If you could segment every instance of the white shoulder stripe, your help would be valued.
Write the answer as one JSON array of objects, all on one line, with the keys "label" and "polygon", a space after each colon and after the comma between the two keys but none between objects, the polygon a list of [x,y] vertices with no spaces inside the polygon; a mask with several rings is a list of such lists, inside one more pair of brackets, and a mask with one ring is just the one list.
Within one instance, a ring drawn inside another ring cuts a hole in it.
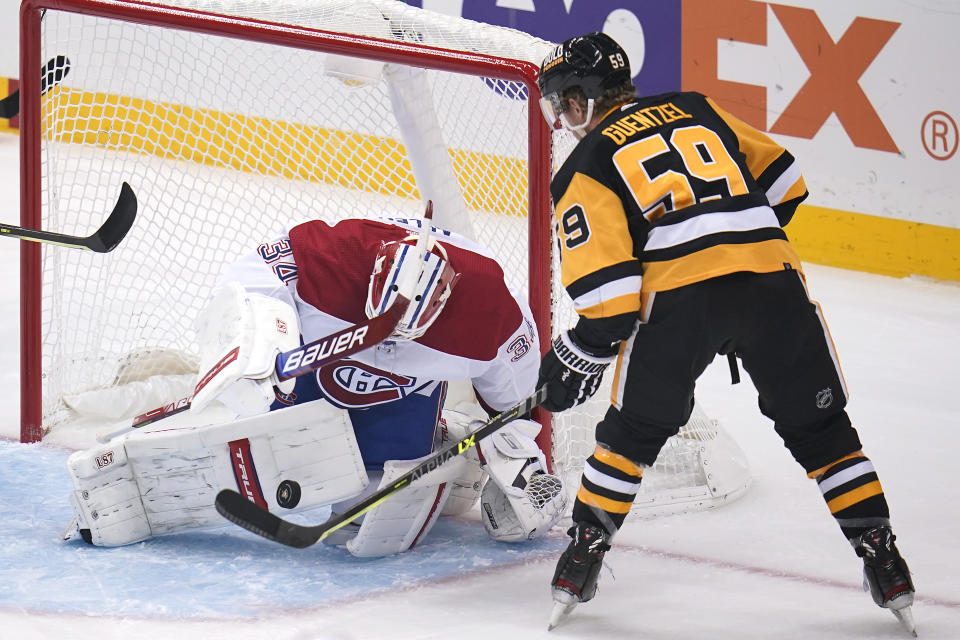
[{"label": "white shoulder stripe", "polygon": [[696,216],[678,223],[653,227],[650,231],[644,248],[648,251],[673,247],[714,233],[747,231],[765,228],[781,228],[773,209],[764,205],[738,211],[719,211]]},{"label": "white shoulder stripe", "polygon": [[766,192],[767,198],[771,205],[776,205],[781,203],[789,190],[801,177],[801,172],[796,162],[793,162],[777,179]]},{"label": "white shoulder stripe", "polygon": [[573,300],[573,305],[576,310],[588,308],[608,301],[624,295],[635,294],[640,294],[642,279],[640,275],[635,275],[622,278],[606,283],[590,291],[579,296]]}]

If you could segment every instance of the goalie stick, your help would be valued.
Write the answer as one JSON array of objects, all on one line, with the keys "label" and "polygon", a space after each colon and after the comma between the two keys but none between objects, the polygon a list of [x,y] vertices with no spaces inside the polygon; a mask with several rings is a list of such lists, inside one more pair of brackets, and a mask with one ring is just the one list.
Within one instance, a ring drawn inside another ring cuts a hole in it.
[{"label": "goalie stick", "polygon": [[513,420],[527,415],[546,398],[545,388],[541,387],[534,394],[515,406],[493,417],[482,426],[464,438],[441,450],[398,478],[393,483],[362,500],[344,512],[318,525],[301,525],[289,522],[258,506],[237,492],[227,489],[221,490],[216,497],[215,505],[218,512],[225,518],[241,527],[270,540],[296,548],[303,548],[313,545],[372,509],[391,496],[409,486],[417,479],[440,466],[456,456],[462,454],[482,440]]},{"label": "goalie stick", "polygon": [[[70,70],[70,60],[65,56],[57,56],[48,61],[41,71],[41,95],[45,94],[48,90],[60,83]],[[19,90],[15,90],[0,101],[0,118],[10,119],[18,115],[20,110],[19,97]]]},{"label": "goalie stick", "polygon": [[0,223],[0,236],[51,244],[103,253],[110,252],[118,246],[134,223],[138,205],[136,196],[129,184],[124,182],[121,187],[120,195],[110,215],[100,228],[89,236],[84,237],[32,229]]}]

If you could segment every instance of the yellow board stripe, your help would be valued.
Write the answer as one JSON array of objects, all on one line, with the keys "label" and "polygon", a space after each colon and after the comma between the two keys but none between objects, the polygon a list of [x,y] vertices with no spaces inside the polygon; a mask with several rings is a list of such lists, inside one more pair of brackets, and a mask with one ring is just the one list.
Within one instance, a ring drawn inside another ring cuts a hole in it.
[{"label": "yellow board stripe", "polygon": [[589,506],[597,507],[609,513],[624,514],[628,513],[633,503],[612,500],[598,495],[587,490],[581,486],[577,495],[577,499],[581,502]]},{"label": "yellow board stripe", "polygon": [[960,280],[960,229],[907,221],[805,205],[801,205],[785,231],[803,261],[848,269],[901,277],[914,274],[949,280]]},{"label": "yellow board stripe", "polygon": [[[98,146],[193,162],[206,165],[293,179],[329,182],[381,192],[413,194],[415,190],[410,165],[396,161],[395,141],[348,133],[176,105],[149,102],[143,99],[63,89],[45,104],[46,119],[55,118],[57,129],[46,134],[60,142]],[[339,172],[333,177],[322,170],[331,162],[343,167],[349,156],[345,151],[359,152],[364,161],[353,166],[354,172]],[[298,162],[299,158],[307,158],[306,164]],[[371,167],[364,173],[367,162]]]},{"label": "yellow board stripe", "polygon": [[834,514],[852,505],[872,497],[883,493],[881,485],[879,481],[874,481],[869,483],[841,495],[827,502],[827,505],[831,513]]},{"label": "yellow board stripe", "polygon": [[[415,199],[419,196],[404,145],[396,139],[165,103],[136,98],[62,88],[45,99],[45,118],[56,118],[57,130],[46,134],[60,142],[101,146],[271,176],[329,184]],[[528,174],[526,161],[451,148],[451,161],[468,208],[520,216],[526,213]],[[471,175],[483,177],[472,181]]]}]

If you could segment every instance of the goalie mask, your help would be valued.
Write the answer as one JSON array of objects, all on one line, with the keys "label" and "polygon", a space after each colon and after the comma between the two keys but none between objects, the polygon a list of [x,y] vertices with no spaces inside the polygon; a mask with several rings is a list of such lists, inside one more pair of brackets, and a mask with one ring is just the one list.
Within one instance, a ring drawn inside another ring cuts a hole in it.
[{"label": "goalie mask", "polygon": [[398,298],[399,285],[410,271],[418,270],[417,282],[410,304],[391,338],[395,340],[413,340],[423,335],[438,317],[459,277],[447,260],[446,253],[442,246],[431,240],[432,246],[422,262],[418,261],[417,248],[411,243],[416,238],[408,238],[402,241],[383,243],[378,251],[369,284],[365,309],[368,319],[380,315],[387,311]]},{"label": "goalie mask", "polygon": [[[541,66],[538,83],[541,93],[540,106],[547,123],[554,129],[565,128],[576,133],[583,129],[592,117],[595,100],[601,97],[606,91],[622,86],[632,80],[627,53],[609,36],[601,31],[570,39],[559,45],[546,57]],[[581,125],[571,125],[565,115],[566,106],[564,96],[565,91],[579,86],[587,100],[586,120]]]}]

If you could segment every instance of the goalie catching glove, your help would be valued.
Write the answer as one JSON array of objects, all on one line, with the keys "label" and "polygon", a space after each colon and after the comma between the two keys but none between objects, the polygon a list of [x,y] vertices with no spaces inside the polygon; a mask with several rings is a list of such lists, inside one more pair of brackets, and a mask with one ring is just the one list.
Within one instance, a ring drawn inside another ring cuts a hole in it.
[{"label": "goalie catching glove", "polygon": [[602,379],[603,372],[616,357],[618,347],[612,346],[605,349],[590,348],[583,344],[574,331],[561,331],[554,341],[552,348],[543,358],[540,365],[538,386],[546,386],[546,399],[541,406],[554,413],[569,409],[586,401],[596,392]]},{"label": "goalie catching glove", "polygon": [[534,438],[539,433],[540,425],[533,421],[519,419],[509,424],[478,443],[484,468],[489,477],[481,493],[481,516],[488,534],[495,540],[509,542],[529,540],[548,531],[564,514],[567,504],[567,496],[560,477],[547,473],[545,459]]}]

